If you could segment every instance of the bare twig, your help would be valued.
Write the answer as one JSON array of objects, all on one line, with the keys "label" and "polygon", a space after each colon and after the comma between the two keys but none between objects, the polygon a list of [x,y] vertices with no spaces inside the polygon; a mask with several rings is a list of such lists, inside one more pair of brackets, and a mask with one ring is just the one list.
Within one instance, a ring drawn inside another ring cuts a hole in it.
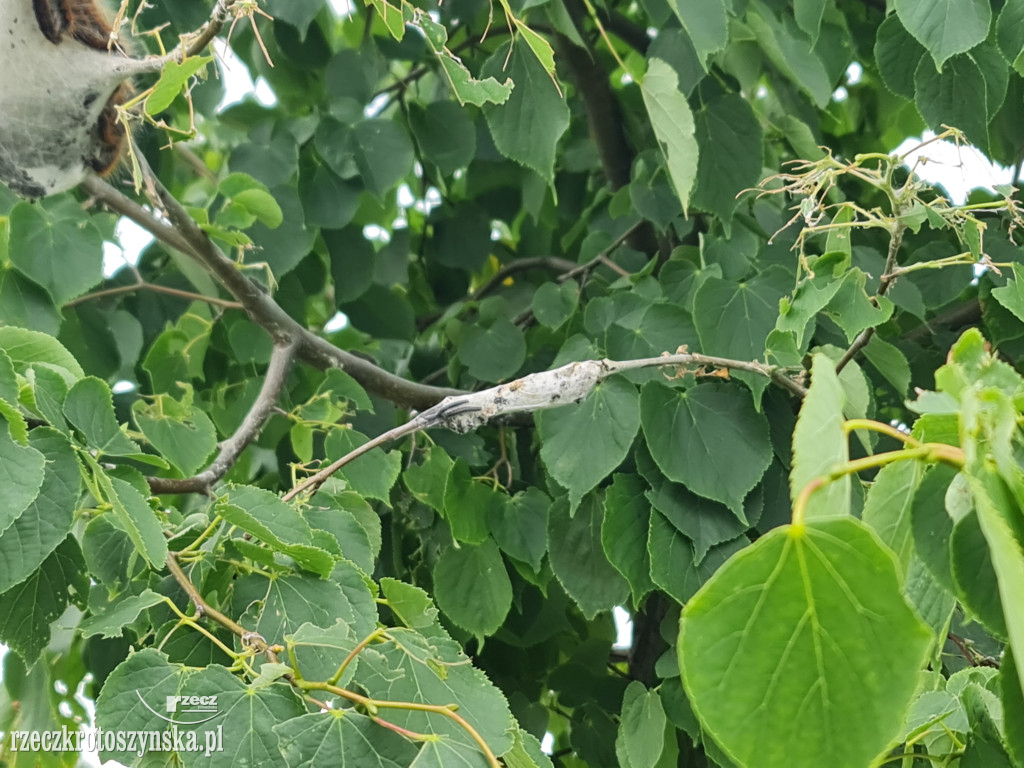
[{"label": "bare twig", "polygon": [[148,482],[153,493],[183,493],[206,492],[230,470],[246,447],[254,440],[274,410],[294,361],[298,343],[292,341],[275,345],[261,390],[242,423],[228,439],[221,443],[218,455],[206,469],[193,477],[184,479],[149,477]]},{"label": "bare twig", "polygon": [[121,295],[138,291],[147,291],[176,297],[191,301],[204,302],[225,309],[243,309],[242,305],[237,302],[204,295],[139,280],[132,284],[100,290],[81,296],[66,303],[63,307],[68,308],[90,301],[112,296]]},{"label": "bare twig", "polygon": [[539,256],[517,259],[502,266],[484,285],[479,288],[470,296],[470,300],[478,300],[490,294],[500,286],[510,277],[517,273],[533,269],[544,269],[564,273],[576,269],[579,265],[571,260],[555,256]]},{"label": "bare twig", "polygon": [[630,274],[609,260],[609,256],[613,252],[644,226],[645,222],[639,221],[624,232],[609,245],[590,260],[582,265],[578,265],[558,277],[558,282],[564,282],[582,275],[586,275],[600,265],[608,266],[622,276],[626,276]]},{"label": "bare twig", "polygon": [[[586,282],[591,272],[598,266],[605,266],[623,277],[627,277],[631,274],[610,260],[610,256],[614,251],[626,242],[645,224],[641,221],[636,223],[616,238],[613,242],[584,264],[574,264],[572,268],[564,272],[556,278],[556,282],[563,283],[571,279],[577,279],[582,287]],[[534,313],[532,308],[527,308],[514,318],[513,323],[518,326],[527,326],[534,322]]]},{"label": "bare twig", "polygon": [[207,47],[220,32],[228,21],[234,18],[234,7],[239,0],[218,0],[208,20],[200,29],[193,34],[184,38],[181,45],[170,54],[178,60],[199,54]]}]

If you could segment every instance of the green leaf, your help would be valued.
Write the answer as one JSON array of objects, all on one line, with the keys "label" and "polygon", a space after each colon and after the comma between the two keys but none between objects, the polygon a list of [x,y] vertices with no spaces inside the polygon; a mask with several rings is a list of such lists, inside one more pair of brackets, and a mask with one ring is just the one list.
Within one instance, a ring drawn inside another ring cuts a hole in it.
[{"label": "green leaf", "polygon": [[98,230],[77,204],[69,199],[58,205],[33,205],[23,202],[16,205],[10,212],[9,253],[11,262],[20,272],[45,289],[56,305],[61,305],[83,293],[102,280],[102,238]]},{"label": "green leaf", "polygon": [[[759,360],[764,358],[766,339],[776,324],[779,313],[779,300],[791,290],[792,279],[781,268],[768,268],[748,281],[736,282],[710,277],[702,283],[694,298],[694,320],[701,342],[701,348],[709,354],[739,360]],[[765,377],[739,373],[734,375],[747,383],[758,397],[768,383]]]},{"label": "green leaf", "polygon": [[159,570],[163,569],[168,550],[162,524],[156,513],[149,505],[146,499],[134,486],[119,478],[96,475],[100,485],[104,490],[121,527],[126,531],[137,549],[151,566]]},{"label": "green leaf", "polygon": [[[738,198],[743,191],[756,185],[762,173],[763,141],[761,125],[748,101],[737,94],[727,94],[707,104],[695,114],[695,135],[700,148],[695,189],[693,195],[693,206],[712,213],[728,225],[739,202]],[[693,9],[703,6],[695,4],[686,4]]]},{"label": "green leaf", "polygon": [[[687,692],[704,727],[736,762],[768,768],[823,765],[856,768],[874,763],[896,741],[932,636],[903,599],[893,558],[870,531],[855,519],[845,518],[774,529],[727,563],[685,606],[680,622],[679,659]],[[890,652],[881,657],[870,649],[875,638],[886,637]]]},{"label": "green leaf", "polygon": [[[317,495],[317,506],[311,506],[304,511],[304,517],[312,528],[326,531],[332,535],[337,542],[338,552],[368,574],[373,573],[375,560],[381,545],[380,521],[376,513],[357,493],[344,492],[335,496]],[[320,504],[329,500],[327,505]]]},{"label": "green leaf", "polygon": [[283,216],[281,225],[271,228],[259,221],[247,230],[257,253],[259,261],[268,264],[273,274],[279,278],[291,271],[312,251],[316,236],[316,231],[306,227],[302,203],[296,190],[292,186],[282,185],[272,187],[270,192],[281,209]]},{"label": "green leaf", "polygon": [[306,38],[308,28],[322,8],[322,4],[317,0],[266,0],[266,11],[275,19],[296,27],[302,39]]},{"label": "green leaf", "polygon": [[1024,3],[1020,0],[1008,0],[999,15],[996,25],[997,40],[1001,52],[1014,70],[1019,74],[1024,73]]},{"label": "green leaf", "polygon": [[0,595],[0,640],[8,645],[30,666],[37,660],[50,641],[50,624],[62,614],[70,602],[83,606],[90,585],[84,560],[76,540],[69,536],[50,554],[30,577]]},{"label": "green leaf", "polygon": [[72,354],[55,338],[45,333],[22,328],[8,327],[0,327],[0,349],[4,350],[13,363],[16,372],[24,374],[27,369],[36,363],[44,363],[54,366],[65,375],[69,385],[84,376],[83,370]]},{"label": "green leaf", "polygon": [[[606,344],[608,354],[620,360],[656,357],[664,353],[673,353],[681,346],[698,345],[697,333],[689,314],[679,306],[669,303],[656,303],[639,312],[616,318],[606,331]],[[646,381],[652,377],[650,371],[632,372],[627,377],[633,380]]]},{"label": "green leaf", "polygon": [[535,572],[540,570],[544,554],[547,550],[547,523],[551,499],[542,491],[535,487],[529,487],[524,491],[520,491],[505,503],[497,506],[489,505],[488,527],[499,548],[512,558],[528,564]]},{"label": "green leaf", "polygon": [[823,108],[831,98],[833,87],[824,65],[792,18],[788,15],[778,19],[773,12],[758,0],[751,0],[746,19],[766,57],[814,101],[819,108]]},{"label": "green leaf", "polygon": [[794,0],[794,14],[797,24],[809,37],[813,43],[817,41],[823,17],[827,8],[832,4],[827,0]]},{"label": "green leaf", "polygon": [[579,304],[579,286],[572,280],[559,284],[548,282],[539,286],[533,297],[531,305],[535,316],[540,323],[549,328],[556,329],[572,316]]},{"label": "green leaf", "polygon": [[91,574],[107,587],[111,594],[122,592],[127,586],[131,576],[141,567],[140,561],[135,554],[135,547],[127,533],[112,522],[109,516],[100,516],[91,520],[86,527],[82,542],[83,553]]},{"label": "green leaf", "polygon": [[685,213],[688,208],[691,191],[696,179],[700,152],[696,137],[694,119],[685,95],[679,90],[678,77],[670,65],[659,59],[651,59],[641,87],[644,102],[656,137],[678,197]]},{"label": "green leaf", "polygon": [[[479,669],[472,666],[458,644],[442,634],[427,639],[412,630],[393,629],[388,631],[394,642],[370,647],[361,653],[356,680],[371,696],[378,699],[436,705],[440,702],[458,707],[458,712],[476,731],[496,755],[503,755],[513,746],[514,720],[504,697]],[[390,722],[415,732],[436,735],[435,745],[440,754],[421,753],[417,762],[427,766],[485,766],[479,747],[463,727],[449,718],[415,710],[389,709],[382,715]]]},{"label": "green leaf", "polygon": [[[378,499],[386,503],[389,501],[389,494],[396,481],[401,470],[401,457],[397,452],[391,451],[386,453],[380,448],[374,448],[341,468],[335,476],[345,480],[349,488],[365,497]],[[325,442],[325,452],[329,462],[337,460],[367,442],[368,437],[354,430],[345,428],[331,430]]]},{"label": "green leaf", "polygon": [[685,604],[726,560],[749,544],[747,537],[740,537],[712,547],[703,558],[698,559],[693,544],[661,513],[655,510],[651,512],[649,536],[647,546],[650,559],[650,575],[654,583],[681,604]]},{"label": "green leaf", "polygon": [[744,519],[743,500],[759,481],[771,462],[772,451],[765,417],[755,411],[748,395],[736,384],[707,383],[684,391],[672,389],[658,382],[652,382],[642,387],[641,402],[643,430],[653,458],[667,478],[682,484],[698,495],[723,503],[740,519]]},{"label": "green leaf", "polygon": [[69,391],[63,407],[65,417],[83,434],[88,445],[104,454],[115,456],[125,456],[141,454],[141,448],[127,437],[117,421],[113,405],[112,394],[106,383],[95,377],[90,376],[79,380]]},{"label": "green leaf", "polygon": [[45,456],[33,447],[19,444],[11,436],[8,424],[0,418],[0,495],[4,500],[0,510],[0,535],[29,507],[37,497],[44,480]]},{"label": "green leaf", "polygon": [[422,463],[409,465],[402,474],[403,483],[417,500],[429,506],[436,511],[443,512],[445,508],[446,485],[454,463],[446,451],[439,446],[432,446],[423,452],[424,458]]},{"label": "green leaf", "polygon": [[[493,77],[475,79],[461,61],[446,46],[448,38],[445,27],[424,15],[418,19],[429,47],[437,56],[442,69],[457,99],[464,105],[468,103],[477,106],[488,104],[504,104],[508,99],[514,87],[513,79],[506,76],[502,82]],[[379,0],[375,0],[374,5],[378,8],[384,4]]]},{"label": "green leaf", "polygon": [[512,604],[512,586],[500,552],[493,540],[489,539],[478,545],[467,545],[449,548],[442,553],[433,570],[435,596],[439,608],[459,627],[480,638],[493,634],[501,627]]},{"label": "green leaf", "polygon": [[411,128],[427,160],[434,163],[443,174],[448,175],[469,165],[476,152],[476,135],[474,125],[463,108],[451,101],[437,101],[428,103],[425,107],[415,103],[409,105],[409,119]]},{"label": "green leaf", "polygon": [[269,580],[264,575],[250,575],[239,578],[235,584],[232,605],[233,615],[241,616],[239,623],[260,633],[268,642],[281,642],[285,635],[294,633],[305,622],[324,629],[342,618],[351,628],[356,637],[362,638],[370,634],[376,626],[377,610],[365,576],[353,565],[343,561],[337,564],[329,580],[302,573],[289,574]]},{"label": "green leaf", "polygon": [[1024,268],[1014,262],[1011,266],[1014,280],[1007,281],[1006,285],[998,287],[992,289],[991,294],[1001,305],[1011,312],[1019,319],[1024,320]]},{"label": "green leaf", "polygon": [[[178,751],[175,756],[186,768],[194,768],[203,765],[223,768],[242,762],[253,768],[273,768],[282,762],[274,726],[303,714],[302,703],[285,683],[249,687],[223,666],[212,665],[202,670],[168,663],[166,656],[152,649],[145,649],[131,655],[109,675],[97,703],[97,725],[105,730],[171,732],[174,726],[165,718],[167,697],[172,696],[215,697],[216,717],[198,726],[177,725],[178,730],[185,736],[194,729],[200,745],[208,744],[209,733],[213,734],[215,747],[218,732],[223,751],[212,750],[207,756],[202,749]],[[118,750],[100,750],[100,760],[114,759],[127,765],[140,765],[140,759],[133,751]],[[189,715],[179,712],[178,719],[187,722],[200,719],[198,713]]]},{"label": "green leaf", "polygon": [[357,638],[353,629],[344,618],[340,618],[333,625],[325,628],[318,627],[310,623],[303,624],[294,632],[285,636],[284,641],[289,653],[288,659],[294,658],[295,668],[305,679],[317,681],[332,679],[347,659],[349,663],[337,683],[344,686],[350,683],[358,663],[358,658],[349,658],[362,638]]},{"label": "green leaf", "polygon": [[622,603],[628,594],[628,584],[607,559],[601,541],[603,513],[600,500],[594,493],[586,497],[572,517],[564,498],[557,499],[551,507],[548,524],[548,540],[556,544],[550,548],[549,557],[552,569],[567,593],[577,603],[584,615],[589,619]]},{"label": "green leaf", "polygon": [[[843,280],[833,277],[831,270],[824,270],[812,277],[806,278],[800,281],[790,299],[785,299],[780,307],[776,328],[780,331],[794,333],[796,347],[804,350],[805,336],[809,324],[813,321],[816,315],[828,305],[842,285]],[[812,332],[815,326],[811,326]]]},{"label": "green leaf", "polygon": [[613,566],[629,583],[635,605],[640,605],[645,595],[655,588],[650,575],[650,557],[647,550],[647,542],[650,525],[651,508],[644,495],[645,485],[637,475],[616,474],[604,498],[604,517],[602,525],[602,543],[606,557]]},{"label": "green leaf", "polygon": [[623,701],[616,747],[617,751],[621,748],[628,759],[628,768],[655,768],[664,748],[664,732],[667,720],[658,692],[654,690],[647,690],[643,684],[633,680],[626,689]]},{"label": "green leaf", "polygon": [[495,145],[502,155],[534,171],[550,185],[554,183],[554,167],[556,144],[569,125],[569,111],[554,82],[533,54],[520,45],[513,47],[510,56],[507,44],[499,47],[483,66],[483,74],[496,77],[509,76],[517,85],[506,101],[500,105],[485,104],[482,110]]},{"label": "green leaf", "polygon": [[411,764],[416,752],[412,743],[373,722],[371,718],[350,709],[304,715],[273,726],[280,741],[279,747],[288,768],[310,768],[327,764],[341,768],[403,768]]},{"label": "green leaf", "polygon": [[355,125],[352,132],[355,162],[369,191],[381,198],[411,171],[415,157],[414,148],[407,132],[392,120],[379,118],[362,121]]},{"label": "green leaf", "polygon": [[955,593],[969,616],[976,619],[994,636],[1004,639],[1007,635],[1007,627],[1000,601],[999,586],[986,539],[981,527],[979,516],[973,511],[954,524],[950,545],[951,560],[953,580],[956,587]]},{"label": "green leaf", "polygon": [[944,63],[952,56],[969,50],[987,38],[991,21],[991,8],[987,0],[895,0],[895,10],[903,25],[931,54],[936,68],[942,68]]},{"label": "green leaf", "polygon": [[186,477],[194,474],[205,464],[207,459],[217,446],[217,437],[215,427],[205,412],[192,404],[191,390],[185,401],[180,403],[165,395],[158,395],[150,402],[139,400],[133,404],[132,411],[137,426],[151,444]]},{"label": "green leaf", "polygon": [[912,379],[911,369],[907,358],[899,348],[881,339],[878,334],[874,334],[863,351],[865,357],[877,371],[891,383],[900,397],[906,396]]},{"label": "green leaf", "polygon": [[[1013,514],[1020,515],[1020,509],[1001,480],[982,467],[968,466],[966,472],[975,502],[979,523],[988,545],[992,564],[997,577],[999,594],[1011,649],[1015,658],[1024,658],[1024,607],[1017,598],[1024,589],[1024,552],[1009,517]],[[1020,683],[1024,688],[1024,668],[1017,668]]]},{"label": "green leaf", "polygon": [[99,635],[108,638],[121,636],[125,626],[134,622],[142,611],[160,604],[164,602],[165,598],[149,589],[145,589],[137,595],[131,595],[123,597],[114,601],[109,608],[101,613],[95,613],[87,617],[80,623],[78,628],[84,637]]},{"label": "green leaf", "polygon": [[983,72],[970,56],[958,56],[949,60],[939,73],[930,59],[922,58],[914,75],[916,105],[929,126],[941,130],[941,125],[954,125],[963,130],[969,140],[984,148],[988,147],[988,109],[985,90],[976,86],[984,80]]},{"label": "green leaf", "polygon": [[852,342],[862,331],[869,327],[875,327],[885,322],[892,316],[894,309],[892,302],[883,296],[869,297],[865,289],[867,276],[862,270],[855,268],[848,271],[832,299],[827,303],[826,314],[845,332],[848,341]]},{"label": "green leaf", "polygon": [[678,18],[693,44],[702,65],[706,62],[708,56],[725,48],[728,41],[728,19],[724,0],[709,0],[699,3],[691,3],[684,0],[670,0],[669,5]]},{"label": "green leaf", "polygon": [[13,407],[19,400],[19,389],[12,361],[8,355],[0,348],[0,400],[4,400],[7,405]]},{"label": "green leaf", "polygon": [[328,552],[314,545],[312,532],[308,523],[292,506],[284,502],[275,494],[250,486],[230,486],[225,500],[218,504],[217,511],[224,520],[264,542],[274,550],[288,555],[305,568],[326,578],[331,572],[336,560]]},{"label": "green leaf", "polygon": [[947,513],[946,500],[950,486],[957,474],[957,469],[940,464],[931,468],[924,474],[914,498],[911,510],[911,523],[916,553],[937,581],[947,590],[951,592],[955,590],[950,555],[950,541],[953,529],[953,521]]},{"label": "green leaf", "polygon": [[380,581],[380,586],[388,606],[407,627],[415,629],[424,629],[435,625],[437,621],[437,611],[429,595],[422,589],[388,577],[383,577]]},{"label": "green leaf", "polygon": [[482,544],[488,537],[489,531],[488,527],[489,519],[508,502],[508,497],[494,488],[492,483],[486,478],[475,479],[464,459],[459,459],[453,465],[445,486],[443,513],[450,525],[453,538],[457,541],[469,544]]},{"label": "green leaf", "polygon": [[[832,361],[821,353],[813,357],[810,389],[802,404],[799,417],[793,435],[793,467],[790,477],[791,500],[795,501],[808,483],[844,465],[849,458],[847,439],[843,431],[843,412],[845,397]],[[825,485],[810,496],[805,513],[807,519],[848,515],[850,510],[851,479],[846,475]]]},{"label": "green leaf", "polygon": [[231,199],[231,203],[241,207],[270,229],[275,229],[282,224],[284,215],[278,203],[269,192],[259,189],[251,189],[240,192]]},{"label": "green leaf", "polygon": [[[614,470],[626,458],[640,425],[640,410],[639,397],[635,387],[620,377],[612,377],[597,384],[583,402],[540,412],[536,416],[542,444],[540,455],[548,472],[560,485],[568,489],[571,507],[575,508],[581,498]],[[587,446],[587,451],[580,450],[580,446]]]},{"label": "green leaf", "polygon": [[209,63],[213,61],[213,56],[191,56],[182,62],[172,61],[167,62],[162,69],[160,77],[145,101],[145,109],[147,114],[154,117],[169,108],[177,96],[183,91],[187,92],[189,81],[202,70]]},{"label": "green leaf", "polygon": [[645,495],[652,505],[683,534],[690,540],[694,549],[694,560],[698,565],[713,546],[735,538],[750,528],[750,522],[739,517],[721,504],[691,494],[683,485],[666,481],[657,485]]},{"label": "green leaf", "polygon": [[913,536],[911,522],[911,512],[922,475],[922,467],[917,461],[903,461],[890,464],[879,471],[867,494],[861,519],[877,533],[881,541],[895,553],[901,572],[905,573],[913,553]]},{"label": "green leaf", "polygon": [[520,729],[515,733],[515,743],[512,749],[500,757],[508,768],[554,768],[551,758],[541,750],[541,742],[531,734]]},{"label": "green leaf", "polygon": [[[70,532],[79,498],[80,472],[73,448],[63,434],[48,428],[36,428],[30,434],[30,449],[45,458],[44,473],[35,498],[13,522],[0,535],[0,592],[6,591],[36,570]],[[2,495],[5,500],[2,511],[6,513],[15,508],[16,493],[9,490]],[[14,466],[9,459],[0,459],[0,473]],[[19,471],[18,481],[23,483],[32,470]],[[4,439],[0,436],[0,453],[4,453]]]},{"label": "green leaf", "polygon": [[[1016,662],[1012,650],[1008,650],[1003,657],[1000,672],[1000,698],[1003,706],[1004,722],[1010,724],[1024,722],[1024,673]],[[1005,728],[1005,745],[1016,767],[1024,764],[1024,731],[1012,726]]]},{"label": "green leaf", "polygon": [[481,380],[496,383],[512,377],[519,370],[526,358],[526,342],[522,331],[507,318],[502,316],[497,318],[489,327],[474,325],[466,327],[459,346],[459,355],[471,375]]}]

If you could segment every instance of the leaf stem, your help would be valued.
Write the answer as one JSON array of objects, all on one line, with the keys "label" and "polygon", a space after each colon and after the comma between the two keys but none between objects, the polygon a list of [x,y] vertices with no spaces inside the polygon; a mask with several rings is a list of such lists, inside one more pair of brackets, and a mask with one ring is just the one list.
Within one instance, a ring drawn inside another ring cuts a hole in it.
[{"label": "leaf stem", "polygon": [[376,639],[386,634],[386,629],[378,628],[360,642],[346,657],[342,662],[335,674],[330,677],[327,682],[333,685],[339,681],[347,668],[360,652]]},{"label": "leaf stem", "polygon": [[888,436],[912,447],[917,448],[923,445],[920,441],[890,425],[880,422],[868,419],[853,419],[843,422],[843,428],[844,434],[848,435],[853,431],[860,429],[877,432]]},{"label": "leaf stem", "polygon": [[434,705],[417,703],[379,700],[370,698],[344,688],[324,682],[295,681],[297,685],[304,690],[319,690],[328,692],[364,706],[374,718],[378,709],[394,709],[425,712],[445,716],[452,720],[465,730],[482,751],[490,768],[502,768],[496,756],[479,732],[464,718],[456,712],[452,705]]},{"label": "leaf stem", "polygon": [[813,493],[823,486],[845,476],[869,469],[880,468],[892,463],[905,460],[917,460],[930,463],[935,462],[943,462],[962,469],[965,459],[964,454],[961,448],[939,443],[920,443],[916,447],[878,454],[847,462],[829,473],[811,480],[801,490],[794,504],[791,524],[801,528],[805,523],[807,505]]}]

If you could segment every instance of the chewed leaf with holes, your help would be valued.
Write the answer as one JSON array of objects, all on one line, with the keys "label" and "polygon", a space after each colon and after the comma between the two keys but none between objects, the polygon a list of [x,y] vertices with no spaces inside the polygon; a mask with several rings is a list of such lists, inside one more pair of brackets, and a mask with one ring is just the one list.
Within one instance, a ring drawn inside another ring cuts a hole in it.
[{"label": "chewed leaf with holes", "polygon": [[[375,700],[447,706],[468,724],[495,755],[502,755],[513,746],[514,719],[502,694],[481,671],[473,667],[456,642],[436,631],[428,638],[412,630],[395,629],[388,631],[388,641],[362,651],[355,681]],[[397,726],[419,733],[433,735],[424,745],[415,765],[454,766],[469,768],[484,768],[488,765],[478,743],[463,723],[442,713],[413,708],[382,708],[381,715]]]},{"label": "chewed leaf with holes", "polygon": [[695,710],[709,733],[737,763],[762,768],[861,768],[870,764],[897,740],[903,715],[914,692],[932,635],[903,599],[893,556],[864,524],[846,517],[775,529],[726,563],[688,603],[682,614],[678,649],[684,683]]}]

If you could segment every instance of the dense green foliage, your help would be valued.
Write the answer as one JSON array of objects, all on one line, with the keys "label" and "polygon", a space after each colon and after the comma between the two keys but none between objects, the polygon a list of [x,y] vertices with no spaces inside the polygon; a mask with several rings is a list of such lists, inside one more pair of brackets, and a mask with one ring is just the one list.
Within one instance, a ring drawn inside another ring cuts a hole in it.
[{"label": "dense green foliage", "polygon": [[[125,764],[491,768],[851,767],[879,764],[1023,768],[1024,760],[1024,638],[1024,377],[1024,252],[1013,240],[1023,220],[1012,188],[977,192],[961,207],[917,179],[892,149],[929,127],[1019,170],[1024,153],[1024,0],[618,0],[445,1],[370,0],[343,19],[322,0],[235,0],[229,46],[277,98],[269,107],[252,97],[218,111],[225,84],[206,55],[169,65],[158,85],[141,83],[132,132],[166,195],[131,157],[120,178],[31,204],[0,190],[0,635],[7,645],[0,696],[0,765],[74,764],[76,754],[14,751],[9,731],[74,729],[90,718],[81,695],[94,700],[101,729],[169,732],[167,697],[213,697],[224,752],[139,755],[122,743],[100,752]],[[601,376],[581,402],[510,414],[461,434],[442,418],[369,451],[315,482],[305,478],[451,395],[481,390],[576,361],[659,358],[671,359]],[[139,46],[168,46],[211,16],[209,0],[153,0],[133,18]],[[123,214],[156,234],[137,265],[103,278],[102,249]],[[615,649],[614,607],[631,612],[632,646]]]}]

